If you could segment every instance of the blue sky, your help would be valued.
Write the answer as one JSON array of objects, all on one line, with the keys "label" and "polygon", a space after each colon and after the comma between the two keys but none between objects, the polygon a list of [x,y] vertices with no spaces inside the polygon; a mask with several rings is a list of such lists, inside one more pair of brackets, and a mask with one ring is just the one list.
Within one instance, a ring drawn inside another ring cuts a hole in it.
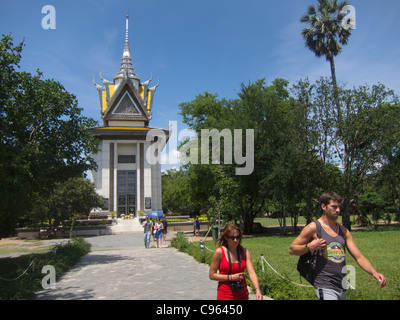
[{"label": "blue sky", "polygon": [[[330,76],[329,63],[323,58],[317,58],[305,47],[300,32],[306,26],[298,21],[310,4],[316,4],[318,0],[284,0],[278,1],[256,0],[90,0],[72,1],[58,0],[21,0],[1,1],[0,23],[0,34],[12,33],[17,44],[25,38],[25,46],[22,54],[21,69],[32,73],[39,68],[46,78],[55,79],[63,84],[66,90],[76,95],[84,115],[101,121],[98,94],[92,82],[93,74],[100,84],[99,73],[111,81],[119,69],[125,38],[125,15],[128,8],[130,17],[129,32],[131,52],[135,70],[142,81],[148,80],[153,72],[153,85],[160,79],[154,102],[151,126],[168,128],[169,121],[178,121],[178,131],[184,128],[178,105],[183,102],[191,101],[202,92],[218,93],[221,98],[235,98],[242,82],[247,83],[264,77],[269,82],[278,77],[287,79],[292,84],[301,78],[309,77],[313,81],[323,76]],[[356,25],[348,44],[336,59],[336,70],[338,80],[347,82],[349,87],[380,82],[400,94],[400,26],[398,19],[400,12],[400,0],[353,0],[348,2],[356,8]],[[42,7],[46,5],[52,5],[56,10],[56,29],[42,29]]]}]

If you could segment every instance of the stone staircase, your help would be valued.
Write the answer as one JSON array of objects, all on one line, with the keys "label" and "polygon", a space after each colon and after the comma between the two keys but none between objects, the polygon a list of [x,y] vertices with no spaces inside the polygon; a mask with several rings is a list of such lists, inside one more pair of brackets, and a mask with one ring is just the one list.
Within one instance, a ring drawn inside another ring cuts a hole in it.
[{"label": "stone staircase", "polygon": [[135,232],[143,232],[143,228],[141,226],[138,218],[130,219],[124,219],[118,218],[117,220],[117,224],[113,225],[109,227],[111,235],[112,234],[132,233]]}]

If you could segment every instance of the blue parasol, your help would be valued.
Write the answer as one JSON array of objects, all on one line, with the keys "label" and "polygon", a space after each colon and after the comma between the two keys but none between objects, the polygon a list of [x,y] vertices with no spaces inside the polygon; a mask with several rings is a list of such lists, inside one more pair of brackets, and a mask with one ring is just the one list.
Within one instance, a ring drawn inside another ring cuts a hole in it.
[{"label": "blue parasol", "polygon": [[146,216],[150,218],[156,219],[158,218],[162,218],[164,215],[162,211],[155,211],[157,210],[149,212]]}]

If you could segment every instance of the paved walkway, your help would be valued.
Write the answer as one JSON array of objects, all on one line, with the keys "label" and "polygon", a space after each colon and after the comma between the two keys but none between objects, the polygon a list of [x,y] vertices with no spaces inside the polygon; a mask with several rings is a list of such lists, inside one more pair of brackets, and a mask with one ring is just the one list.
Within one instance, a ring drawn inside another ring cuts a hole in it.
[{"label": "paved walkway", "polygon": [[[173,248],[168,248],[170,238],[173,234],[168,235],[167,239],[162,248],[144,248],[143,239],[143,233],[137,233],[110,235],[89,238],[85,239],[92,244],[92,251],[81,259],[76,266],[66,273],[62,277],[56,284],[56,289],[41,291],[36,294],[36,300],[97,300],[101,299],[114,300],[216,300],[217,282],[209,280],[208,275],[209,269],[208,265],[196,262],[192,257]],[[250,295],[250,300],[255,300],[255,295]],[[155,247],[155,242],[151,240],[151,245]]]}]

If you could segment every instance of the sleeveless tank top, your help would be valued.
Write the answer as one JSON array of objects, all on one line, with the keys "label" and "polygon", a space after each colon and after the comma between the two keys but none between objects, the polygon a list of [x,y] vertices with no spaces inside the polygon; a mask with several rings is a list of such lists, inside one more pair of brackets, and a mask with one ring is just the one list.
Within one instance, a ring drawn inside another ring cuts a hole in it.
[{"label": "sleeveless tank top", "polygon": [[321,229],[321,238],[326,239],[326,246],[323,250],[319,250],[316,255],[315,278],[314,286],[318,288],[325,288],[330,289],[343,290],[342,281],[346,273],[342,273],[343,268],[345,265],[345,256],[346,238],[341,226],[337,222],[337,229],[336,234],[326,231],[323,226]]},{"label": "sleeveless tank top", "polygon": [[[248,293],[246,281],[244,278],[243,283],[243,290],[240,292],[233,292],[230,285],[230,281],[222,281],[218,282],[217,296],[217,300],[248,300]],[[222,257],[219,268],[219,273],[224,275],[228,275],[230,270],[228,258],[226,257],[226,253],[223,247],[220,247],[222,251]],[[246,269],[246,263],[245,256],[244,251],[241,255],[241,260],[240,271],[238,263],[231,263],[232,267],[231,274],[242,272]]]}]

